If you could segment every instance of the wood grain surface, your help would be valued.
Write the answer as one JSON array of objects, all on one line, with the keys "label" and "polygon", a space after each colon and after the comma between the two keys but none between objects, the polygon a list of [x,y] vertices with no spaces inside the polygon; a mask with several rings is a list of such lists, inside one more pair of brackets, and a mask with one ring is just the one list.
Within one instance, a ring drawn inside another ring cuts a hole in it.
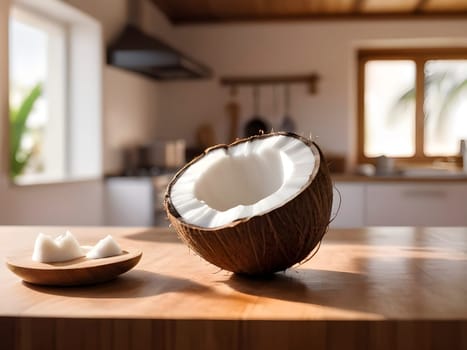
[{"label": "wood grain surface", "polygon": [[[143,251],[143,258],[134,269],[109,282],[85,287],[43,287],[24,283],[3,264],[0,268],[0,338],[4,340],[0,349],[268,349],[467,349],[467,228],[372,228],[353,230],[332,230],[327,234],[317,255],[305,264],[265,279],[247,279],[222,271],[200,259],[178,240],[174,232],[166,229],[126,228],[71,228],[71,231],[83,245],[91,243],[110,233],[121,246],[130,246]],[[38,231],[55,235],[66,229],[57,227],[0,227],[0,254],[3,258],[31,248]]]},{"label": "wood grain surface", "polygon": [[267,21],[322,20],[331,19],[338,20],[382,18],[389,19],[414,18],[425,18],[436,15],[440,17],[453,16],[465,16],[467,9],[467,2],[463,0],[323,0],[309,0],[269,1],[265,3],[260,0],[219,1],[213,0],[151,0],[174,24],[220,23],[246,21],[250,22]]}]

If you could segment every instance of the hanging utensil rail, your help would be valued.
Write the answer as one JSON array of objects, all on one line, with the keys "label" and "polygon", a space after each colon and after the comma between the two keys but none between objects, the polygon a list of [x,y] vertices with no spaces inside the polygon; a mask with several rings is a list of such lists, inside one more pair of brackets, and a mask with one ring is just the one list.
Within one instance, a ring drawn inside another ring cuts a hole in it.
[{"label": "hanging utensil rail", "polygon": [[301,83],[305,83],[309,85],[310,94],[317,94],[317,84],[320,79],[319,75],[315,73],[310,74],[296,75],[270,76],[251,76],[229,77],[220,77],[220,84],[225,85],[235,88],[242,85],[273,85],[284,84]]}]

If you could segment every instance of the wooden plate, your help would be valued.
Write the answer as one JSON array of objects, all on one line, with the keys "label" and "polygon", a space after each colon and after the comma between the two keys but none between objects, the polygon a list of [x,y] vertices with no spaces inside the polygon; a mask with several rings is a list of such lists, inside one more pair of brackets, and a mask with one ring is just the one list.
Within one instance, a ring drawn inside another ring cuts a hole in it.
[{"label": "wooden plate", "polygon": [[131,269],[138,263],[142,256],[142,252],[136,249],[127,249],[120,255],[106,258],[96,259],[88,259],[84,257],[64,262],[50,263],[43,263],[32,261],[32,253],[6,258],[6,264],[10,270],[27,282],[42,285],[65,286],[74,286],[79,285],[94,284],[110,280]]}]

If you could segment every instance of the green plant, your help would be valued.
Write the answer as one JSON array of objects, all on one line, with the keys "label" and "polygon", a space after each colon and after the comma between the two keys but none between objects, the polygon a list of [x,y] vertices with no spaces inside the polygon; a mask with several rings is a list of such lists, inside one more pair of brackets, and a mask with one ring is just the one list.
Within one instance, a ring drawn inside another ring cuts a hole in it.
[{"label": "green plant", "polygon": [[24,135],[27,131],[27,121],[33,108],[35,103],[42,93],[42,84],[39,83],[33,87],[17,108],[10,107],[10,131],[9,135],[10,149],[10,173],[12,178],[15,178],[23,172],[33,152],[21,149],[21,142]]},{"label": "green plant", "polygon": [[[436,123],[437,137],[443,137],[446,133],[446,127],[449,123],[450,111],[456,101],[467,93],[467,79],[459,78],[454,72],[447,71],[427,74],[425,78],[425,84],[424,88],[426,94],[431,93],[432,98],[436,98],[438,108],[430,113],[425,110],[425,119],[434,118]],[[413,107],[416,99],[416,88],[413,86],[404,92],[397,98],[388,114],[387,123],[397,123],[404,114],[400,112],[409,107]]]}]

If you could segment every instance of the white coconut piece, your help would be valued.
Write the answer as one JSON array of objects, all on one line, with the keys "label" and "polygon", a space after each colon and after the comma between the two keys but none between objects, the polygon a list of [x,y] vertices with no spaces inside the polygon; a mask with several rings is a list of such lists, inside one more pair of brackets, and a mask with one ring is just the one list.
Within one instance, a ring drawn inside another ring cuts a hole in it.
[{"label": "white coconut piece", "polygon": [[48,235],[41,233],[39,233],[35,241],[34,249],[32,257],[33,261],[46,263],[57,262],[61,262],[75,259],[85,255],[76,238],[72,235],[70,231],[66,231],[65,233],[56,237],[55,239]]},{"label": "white coconut piece", "polygon": [[171,203],[187,224],[208,228],[220,227],[239,219],[263,214],[279,206],[293,198],[306,185],[315,166],[316,157],[308,145],[298,139],[279,134],[262,139],[254,139],[249,142],[243,142],[231,147],[219,148],[207,153],[199,161],[187,168],[183,175],[176,180],[171,189]]},{"label": "white coconut piece", "polygon": [[113,239],[111,235],[107,235],[107,236],[99,241],[95,246],[90,249],[86,255],[87,259],[96,259],[114,256],[122,254],[122,250],[118,243]]}]

